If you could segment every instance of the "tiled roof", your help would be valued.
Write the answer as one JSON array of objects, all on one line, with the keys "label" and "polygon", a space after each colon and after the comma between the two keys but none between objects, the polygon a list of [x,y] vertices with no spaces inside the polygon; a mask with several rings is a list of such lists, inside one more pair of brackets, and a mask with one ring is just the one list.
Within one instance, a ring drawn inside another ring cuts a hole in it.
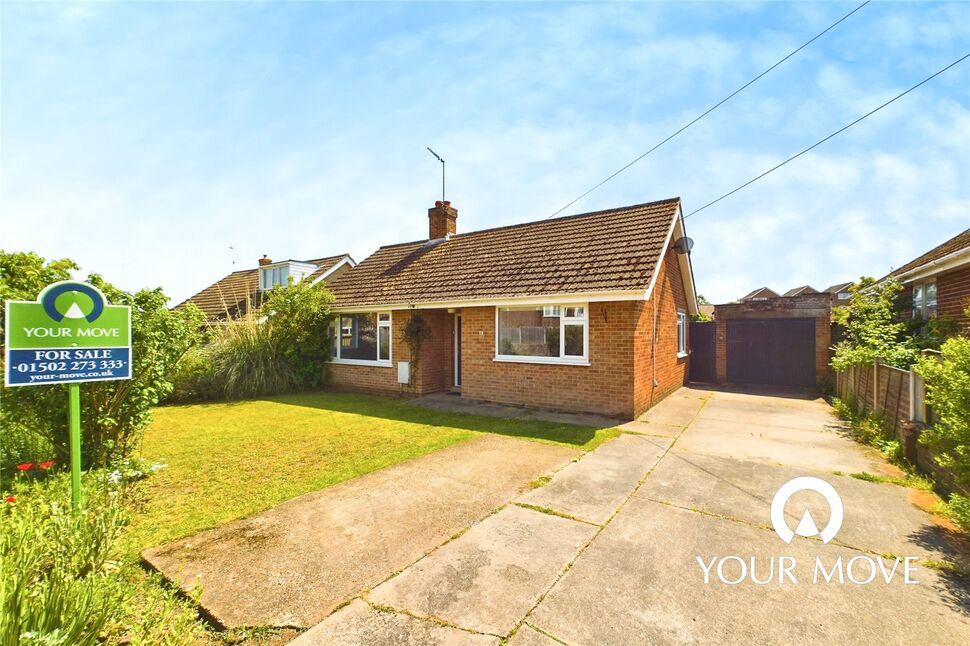
[{"label": "tiled roof", "polygon": [[855,283],[851,282],[847,282],[833,285],[824,290],[825,293],[836,294],[845,291]]},{"label": "tiled roof", "polygon": [[898,276],[918,268],[923,265],[940,259],[948,255],[966,248],[970,248],[970,227],[952,238],[891,272],[888,276]]},{"label": "tiled roof", "polygon": [[382,247],[355,267],[343,274],[330,285],[336,296],[337,304],[346,306],[421,303],[607,291],[647,290],[680,203],[679,197],[667,200],[456,235],[446,240],[418,241]]},{"label": "tiled roof", "polygon": [[806,294],[815,294],[819,292],[807,284],[803,286],[797,287],[787,291],[781,296],[788,297]]},{"label": "tiled roof", "polygon": [[[262,304],[263,294],[258,288],[258,268],[235,271],[177,306],[181,307],[190,301],[197,305],[211,322],[244,316],[248,311],[255,311]],[[305,261],[318,267],[307,279],[313,281],[348,256],[344,254]]]},{"label": "tiled roof", "polygon": [[[751,299],[755,297],[767,297],[774,298],[780,296],[776,292],[765,286],[766,287],[761,287],[754,290],[743,297],[739,300],[743,301]],[[762,292],[766,292],[763,295]]]}]

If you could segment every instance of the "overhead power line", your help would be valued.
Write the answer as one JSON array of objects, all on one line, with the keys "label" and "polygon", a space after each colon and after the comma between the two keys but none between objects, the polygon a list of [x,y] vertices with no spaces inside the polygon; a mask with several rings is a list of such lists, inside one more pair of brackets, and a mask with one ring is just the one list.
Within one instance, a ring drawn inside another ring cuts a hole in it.
[{"label": "overhead power line", "polygon": [[866,0],[859,5],[810,39],[723,99],[636,158],[601,181],[573,200],[550,215],[547,219],[554,217],[605,184],[689,128],[741,92],[756,82],[793,56],[844,21],[867,5],[872,0]]},{"label": "overhead power line", "polygon": [[928,77],[865,114],[787,159],[750,180],[719,197],[684,216],[685,219],[711,206],[748,186],[785,165],[822,144],[874,114],[953,67],[970,57],[970,53],[968,53]]}]

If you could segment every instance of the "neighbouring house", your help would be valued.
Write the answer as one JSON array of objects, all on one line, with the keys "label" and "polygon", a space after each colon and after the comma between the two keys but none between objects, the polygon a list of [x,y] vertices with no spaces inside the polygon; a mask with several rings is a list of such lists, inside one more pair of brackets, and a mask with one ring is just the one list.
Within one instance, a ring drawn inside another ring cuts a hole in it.
[{"label": "neighbouring house", "polygon": [[[444,200],[429,209],[429,239],[385,246],[329,284],[335,295],[334,356],[328,367],[333,387],[351,390],[416,395],[449,391],[470,399],[628,417],[636,416],[686,382],[689,356],[689,318],[698,312],[690,255],[691,241],[686,237],[679,198],[466,233],[457,233],[457,210]],[[415,350],[405,339],[407,329],[415,330],[419,317],[430,334]]]},{"label": "neighbouring house", "polygon": [[789,290],[781,296],[788,297],[792,297],[805,295],[812,294],[818,294],[819,292],[807,284],[803,286],[797,287]]},{"label": "neighbouring house", "polygon": [[713,318],[715,311],[715,307],[713,304],[705,303],[700,303],[699,306],[699,313],[703,316],[709,318]]},{"label": "neighbouring house", "polygon": [[756,289],[739,299],[739,302],[756,301],[766,300],[770,298],[778,298],[780,295],[767,287],[761,287]]},{"label": "neighbouring house", "polygon": [[290,277],[296,282],[308,280],[314,284],[331,282],[357,263],[347,254],[304,261],[288,260],[275,262],[264,255],[258,262],[258,267],[233,272],[186,300],[177,307],[181,307],[190,302],[199,307],[205,315],[208,323],[219,323],[244,317],[256,311],[262,303],[266,293],[275,286],[288,284]]},{"label": "neighbouring house", "polygon": [[953,319],[965,330],[970,328],[970,320],[964,311],[970,304],[970,227],[950,239],[896,269],[881,280],[893,277],[903,285],[904,290],[900,297],[906,305],[903,315],[914,318],[946,317]]},{"label": "neighbouring house", "polygon": [[831,295],[832,303],[833,308],[847,305],[851,295],[849,288],[853,286],[855,283],[850,281],[833,285],[825,289],[824,292]]}]

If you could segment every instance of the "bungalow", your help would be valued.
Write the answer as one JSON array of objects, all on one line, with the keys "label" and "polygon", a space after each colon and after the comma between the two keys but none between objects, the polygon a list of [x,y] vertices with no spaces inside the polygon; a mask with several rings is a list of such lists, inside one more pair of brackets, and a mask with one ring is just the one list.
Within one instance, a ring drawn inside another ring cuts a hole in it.
[{"label": "bungalow", "polygon": [[[385,246],[328,284],[335,294],[334,353],[329,369],[334,387],[370,392],[418,395],[449,391],[471,399],[633,417],[686,383],[689,354],[689,317],[698,311],[690,259],[691,240],[686,239],[679,197],[655,202],[461,234],[456,233],[457,211],[448,201],[439,201],[428,211],[429,239]],[[409,341],[417,329],[427,330],[422,342]]]},{"label": "bungalow", "polygon": [[906,303],[904,315],[914,318],[946,317],[955,320],[965,330],[970,328],[970,320],[964,311],[970,304],[970,227],[955,236],[893,271],[884,278],[893,277],[903,284],[905,290],[901,295],[902,302]]},{"label": "bungalow", "polygon": [[182,307],[191,302],[198,306],[206,316],[208,324],[222,323],[228,320],[242,318],[257,310],[262,303],[266,292],[276,285],[286,285],[291,277],[295,281],[308,280],[315,284],[332,281],[357,263],[347,254],[304,261],[289,260],[275,262],[264,255],[258,262],[258,267],[233,272],[176,306]]}]

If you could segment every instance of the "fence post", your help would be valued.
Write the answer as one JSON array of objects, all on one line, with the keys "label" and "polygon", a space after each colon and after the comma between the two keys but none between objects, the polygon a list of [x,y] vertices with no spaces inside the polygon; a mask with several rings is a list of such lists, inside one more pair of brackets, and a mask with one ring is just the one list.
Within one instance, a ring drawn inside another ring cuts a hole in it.
[{"label": "fence post", "polygon": [[880,361],[878,357],[874,358],[873,372],[873,413],[878,415],[879,409],[878,392],[879,376],[878,367],[879,369]]}]

